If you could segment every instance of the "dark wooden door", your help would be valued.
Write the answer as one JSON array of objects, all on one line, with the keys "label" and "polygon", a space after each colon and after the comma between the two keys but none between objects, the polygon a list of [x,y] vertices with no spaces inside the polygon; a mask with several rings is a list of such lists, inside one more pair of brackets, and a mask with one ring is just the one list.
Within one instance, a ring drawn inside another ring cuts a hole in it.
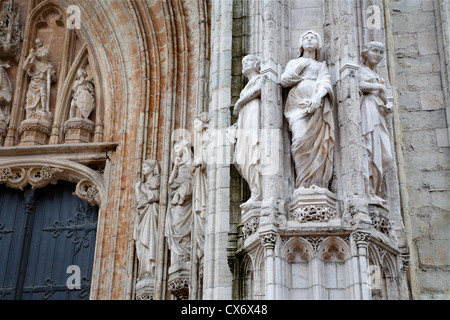
[{"label": "dark wooden door", "polygon": [[94,255],[98,213],[98,208],[91,206],[72,194],[75,189],[75,185],[67,182],[61,182],[56,185],[36,190],[27,189],[23,192],[0,186],[0,299],[33,300],[76,300],[89,299],[90,285]]}]

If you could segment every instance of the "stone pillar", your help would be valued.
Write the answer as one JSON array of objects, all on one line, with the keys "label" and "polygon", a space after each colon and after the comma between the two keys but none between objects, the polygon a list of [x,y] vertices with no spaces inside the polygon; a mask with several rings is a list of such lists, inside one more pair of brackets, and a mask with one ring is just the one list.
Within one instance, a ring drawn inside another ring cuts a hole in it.
[{"label": "stone pillar", "polygon": [[352,0],[331,0],[329,4],[329,21],[334,21],[333,30],[334,51],[330,65],[336,66],[332,77],[336,78],[336,91],[338,122],[337,132],[339,132],[340,148],[335,150],[341,154],[340,194],[343,200],[343,220],[357,222],[362,220],[366,223],[370,223],[364,184],[362,161],[363,157],[362,138],[361,140],[359,85],[357,77],[359,54],[356,41],[358,38],[355,23],[356,2]]},{"label": "stone pillar", "polygon": [[265,286],[266,290],[265,295],[265,299],[270,300],[276,299],[276,285],[277,277],[276,279],[275,260],[275,246],[277,238],[276,230],[270,230],[260,234],[262,244],[264,248],[265,260]]},{"label": "stone pillar", "polygon": [[211,99],[210,106],[210,129],[212,130],[210,151],[212,152],[207,174],[208,186],[207,215],[205,233],[204,276],[204,293],[203,297],[205,300],[232,299],[232,275],[228,266],[227,251],[230,208],[230,150],[225,133],[230,124],[231,88],[232,40],[233,0],[218,0],[212,2],[211,35],[211,48],[210,95]]},{"label": "stone pillar", "polygon": [[283,167],[282,163],[283,153],[282,135],[283,119],[281,92],[281,87],[279,83],[279,70],[281,70],[281,56],[282,49],[280,33],[283,7],[280,2],[269,0],[263,0],[263,27],[263,49],[261,75],[263,79],[263,84],[261,96],[262,103],[261,110],[261,143],[262,189],[263,199],[261,207],[261,214],[259,232],[264,247],[266,272],[266,299],[277,299],[276,288],[281,280],[276,277],[280,270],[275,270],[275,241],[277,237],[279,223],[283,220],[280,215],[284,213],[283,189],[282,185],[283,177]]},{"label": "stone pillar", "polygon": [[359,289],[359,295],[357,294],[354,299],[371,300],[371,292],[368,286],[368,276],[367,272],[369,264],[368,261],[368,247],[370,236],[370,232],[363,230],[356,230],[352,235],[357,247],[357,261],[358,267],[355,271],[356,279],[358,279],[356,284]]}]

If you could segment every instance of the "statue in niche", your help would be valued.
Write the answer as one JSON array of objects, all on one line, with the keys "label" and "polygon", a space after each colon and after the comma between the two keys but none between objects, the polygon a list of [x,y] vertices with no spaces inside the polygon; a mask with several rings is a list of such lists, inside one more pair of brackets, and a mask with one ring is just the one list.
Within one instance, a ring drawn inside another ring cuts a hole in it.
[{"label": "statue in niche", "polygon": [[10,106],[12,99],[12,88],[10,80],[7,73],[5,69],[10,67],[10,65],[0,60],[0,120],[6,127],[9,123],[10,119]]},{"label": "statue in niche", "polygon": [[204,252],[205,224],[206,220],[207,173],[206,173],[208,158],[208,141],[209,143],[208,129],[209,119],[207,111],[194,118],[194,159],[192,167],[193,167],[193,200],[194,222],[194,228],[195,232],[194,237],[194,242],[196,245],[197,256],[198,260],[202,259]]},{"label": "statue in niche", "polygon": [[235,105],[233,113],[238,117],[234,135],[236,140],[235,151],[235,161],[238,171],[248,184],[251,192],[251,198],[244,204],[240,206],[244,210],[249,209],[252,204],[259,203],[262,199],[262,193],[260,165],[261,152],[260,149],[260,120],[261,100],[262,78],[260,74],[261,66],[261,62],[259,58],[252,55],[248,55],[242,59],[243,70],[243,74],[250,80],[242,91],[238,100]]},{"label": "statue in niche", "polygon": [[301,35],[299,50],[299,57],[289,62],[283,75],[281,85],[286,88],[291,88],[286,102],[285,115],[292,133],[291,151],[295,166],[296,176],[295,189],[304,188],[319,188],[328,189],[332,179],[334,155],[333,151],[335,142],[335,126],[331,106],[333,95],[331,79],[326,63],[318,61],[323,44],[320,35],[314,31],[310,30]]},{"label": "statue in niche", "polygon": [[134,234],[134,238],[136,242],[136,251],[139,262],[138,279],[144,279],[155,275],[155,267],[157,252],[158,226],[159,205],[160,193],[160,174],[159,165],[157,160],[146,160],[143,164],[142,173],[144,179],[138,178],[135,185],[135,191],[137,203],[137,209],[138,215]]},{"label": "statue in niche", "polygon": [[81,68],[77,72],[77,79],[74,84],[72,88],[74,93],[70,108],[70,119],[88,119],[91,113],[95,106],[94,87],[92,81],[88,79],[88,75],[85,69]]},{"label": "statue in niche", "polygon": [[26,101],[26,119],[37,117],[49,118],[50,108],[50,97],[51,83],[56,81],[56,72],[54,67],[50,61],[52,54],[48,47],[43,45],[43,40],[38,38],[35,42],[36,46],[36,50],[32,48],[29,55],[25,61],[23,69],[28,72],[31,79],[29,85]]},{"label": "statue in niche", "polygon": [[190,147],[190,143],[186,140],[178,140],[174,146],[174,166],[169,179],[169,195],[170,199],[166,223],[166,229],[165,234],[168,240],[169,248],[171,252],[171,267],[168,272],[180,270],[189,270],[189,265],[191,245],[191,231],[193,218],[192,211],[192,194],[193,190],[192,181],[193,177],[192,170],[192,153]]},{"label": "statue in niche", "polygon": [[361,53],[362,61],[358,74],[359,86],[361,93],[361,122],[363,150],[363,169],[366,188],[366,193],[371,203],[383,205],[387,202],[381,198],[381,189],[384,173],[386,169],[390,164],[392,160],[390,137],[385,116],[392,112],[392,105],[387,98],[387,90],[384,79],[379,76],[376,71],[376,67],[380,63],[384,56],[385,48],[383,43],[372,41],[367,44]]}]

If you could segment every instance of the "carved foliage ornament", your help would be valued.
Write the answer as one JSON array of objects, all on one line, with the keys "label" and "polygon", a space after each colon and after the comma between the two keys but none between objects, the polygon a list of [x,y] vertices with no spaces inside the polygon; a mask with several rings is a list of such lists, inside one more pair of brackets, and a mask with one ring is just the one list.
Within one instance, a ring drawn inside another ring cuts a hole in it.
[{"label": "carved foliage ornament", "polygon": [[186,300],[187,299],[189,295],[189,291],[190,279],[187,277],[179,277],[177,278],[172,280],[168,282],[169,291],[176,297],[180,299]]},{"label": "carved foliage ornament", "polygon": [[322,205],[309,205],[307,206],[303,206],[291,212],[291,218],[301,223],[310,222],[310,221],[327,222],[333,219],[336,215],[336,209],[328,206]]},{"label": "carved foliage ornament", "polygon": [[4,4],[3,9],[0,13],[0,53],[2,56],[13,57],[17,59],[19,58],[22,36],[23,38],[23,27],[20,26],[19,17],[20,19],[20,7],[14,7],[13,1],[9,0]]},{"label": "carved foliage ornament", "polygon": [[[68,172],[62,169],[49,166],[41,166],[43,167],[19,168],[14,168],[6,167],[0,168],[0,184],[5,184],[10,188],[23,190],[26,186],[31,185],[32,189],[37,189],[42,188],[50,184],[56,184],[58,180],[67,180]],[[101,205],[101,198],[98,186],[88,179],[84,179],[78,182],[74,195],[78,196],[81,199],[88,202],[92,205]]]}]

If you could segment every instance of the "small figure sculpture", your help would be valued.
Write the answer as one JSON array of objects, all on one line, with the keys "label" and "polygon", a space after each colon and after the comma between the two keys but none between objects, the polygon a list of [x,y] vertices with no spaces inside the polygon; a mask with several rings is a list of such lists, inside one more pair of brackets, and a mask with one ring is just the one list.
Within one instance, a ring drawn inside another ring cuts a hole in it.
[{"label": "small figure sculpture", "polygon": [[208,141],[209,137],[207,131],[209,122],[208,113],[204,112],[194,119],[194,147],[193,178],[193,200],[194,222],[194,238],[196,245],[197,257],[199,261],[203,257],[204,247],[206,212],[207,180],[206,182],[208,155]]},{"label": "small figure sculpture", "polygon": [[48,47],[43,45],[43,41],[39,38],[35,40],[36,46],[36,51],[32,48],[29,55],[24,64],[23,70],[26,70],[31,78],[28,89],[25,110],[26,108],[26,119],[30,119],[33,115],[38,114],[45,117],[50,111],[50,97],[51,83],[56,81],[56,72],[50,60],[52,55]]},{"label": "small figure sculpture", "polygon": [[385,85],[385,81],[376,73],[376,68],[383,58],[385,49],[384,44],[379,42],[372,41],[367,44],[363,50],[362,55],[362,64],[358,73],[359,81],[359,85],[361,92],[361,118],[362,140],[364,151],[363,165],[364,177],[366,185],[366,193],[372,203],[383,205],[386,201],[381,198],[381,188],[384,172],[390,164],[392,160],[390,137],[385,116],[392,111],[392,105],[387,98],[387,89]]},{"label": "small figure sculpture", "polygon": [[169,178],[169,191],[170,201],[166,223],[166,235],[171,253],[171,266],[175,269],[189,270],[189,265],[191,245],[192,211],[192,181],[193,177],[192,172],[192,153],[190,149],[190,143],[185,140],[180,140],[174,144],[174,167]]},{"label": "small figure sculpture", "polygon": [[282,86],[286,88],[291,87],[286,103],[285,114],[292,136],[291,151],[295,166],[296,176],[295,189],[316,187],[327,189],[332,179],[333,171],[333,151],[335,142],[334,123],[331,105],[333,97],[331,78],[325,62],[318,61],[322,44],[320,34],[310,30],[301,36],[300,43],[299,57],[289,62],[282,77]]},{"label": "small figure sculpture", "polygon": [[160,180],[159,165],[156,160],[146,160],[143,164],[142,172],[144,177],[143,181],[138,177],[135,186],[135,191],[137,203],[137,213],[138,211],[137,221],[134,233],[134,238],[136,242],[136,251],[139,262],[138,279],[144,279],[155,275],[155,265],[157,253],[158,225],[160,190]]},{"label": "small figure sculpture", "polygon": [[251,192],[251,197],[241,208],[246,209],[253,203],[258,202],[262,200],[261,172],[259,167],[261,154],[260,147],[260,121],[261,99],[262,79],[260,74],[261,62],[259,58],[252,55],[248,55],[242,59],[243,69],[243,74],[250,80],[242,91],[239,98],[234,107],[234,115],[238,116],[235,151],[235,161],[238,171],[248,184]]},{"label": "small figure sculpture", "polygon": [[77,79],[74,84],[72,89],[74,93],[70,109],[70,119],[78,118],[88,119],[91,113],[95,106],[94,87],[92,81],[88,79],[88,75],[85,69],[81,68],[77,71]]},{"label": "small figure sculpture", "polygon": [[10,67],[10,65],[0,60],[0,122],[3,122],[6,127],[9,123],[10,119],[10,104],[12,100],[12,87],[7,73],[5,69]]}]

